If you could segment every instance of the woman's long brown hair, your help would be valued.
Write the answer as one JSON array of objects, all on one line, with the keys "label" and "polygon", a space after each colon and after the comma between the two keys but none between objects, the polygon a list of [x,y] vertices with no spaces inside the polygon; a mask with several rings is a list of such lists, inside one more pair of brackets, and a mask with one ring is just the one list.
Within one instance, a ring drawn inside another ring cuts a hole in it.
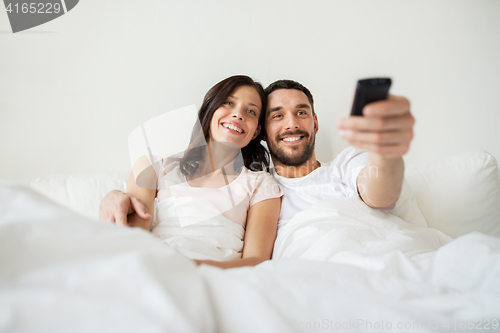
[{"label": "woman's long brown hair", "polygon": [[[210,132],[210,126],[213,115],[217,109],[227,101],[227,99],[235,89],[241,86],[249,86],[255,88],[261,98],[262,106],[259,121],[261,128],[260,134],[247,145],[241,149],[242,157],[245,167],[253,171],[269,171],[269,154],[261,142],[264,132],[264,123],[267,99],[262,85],[247,76],[241,75],[237,75],[228,78],[218,83],[209,90],[205,96],[201,107],[198,113],[198,118],[203,132],[203,136],[198,133],[197,126],[194,127],[191,137],[191,141],[180,162],[180,169],[183,174],[191,176],[195,173],[207,153],[207,142]],[[239,169],[243,166],[236,163],[235,170]]]}]

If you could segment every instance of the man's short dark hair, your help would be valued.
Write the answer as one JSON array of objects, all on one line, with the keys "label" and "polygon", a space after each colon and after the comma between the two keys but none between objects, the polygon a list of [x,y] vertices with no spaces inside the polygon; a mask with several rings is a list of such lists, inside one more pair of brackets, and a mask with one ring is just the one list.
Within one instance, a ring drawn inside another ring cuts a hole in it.
[{"label": "man's short dark hair", "polygon": [[265,92],[266,96],[267,96],[274,91],[281,89],[293,89],[301,91],[306,95],[311,105],[312,112],[313,116],[315,114],[314,109],[314,104],[313,97],[310,91],[304,86],[296,81],[284,79],[285,80],[279,80],[272,83],[265,89]]}]

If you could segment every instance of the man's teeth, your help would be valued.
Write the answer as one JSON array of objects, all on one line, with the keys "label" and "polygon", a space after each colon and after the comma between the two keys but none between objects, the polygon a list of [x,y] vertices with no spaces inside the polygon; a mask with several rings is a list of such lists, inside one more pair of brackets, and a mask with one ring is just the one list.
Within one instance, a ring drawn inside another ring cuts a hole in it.
[{"label": "man's teeth", "polygon": [[236,131],[240,133],[242,133],[242,130],[239,128],[230,124],[223,124],[223,127]]},{"label": "man's teeth", "polygon": [[297,137],[287,137],[282,140],[284,141],[291,142],[300,140],[301,137],[299,136],[295,136]]}]

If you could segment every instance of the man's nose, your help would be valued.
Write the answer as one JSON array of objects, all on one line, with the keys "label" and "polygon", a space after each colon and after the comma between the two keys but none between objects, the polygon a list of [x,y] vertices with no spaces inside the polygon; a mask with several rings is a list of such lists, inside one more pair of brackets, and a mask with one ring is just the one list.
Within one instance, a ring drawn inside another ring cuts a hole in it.
[{"label": "man's nose", "polygon": [[288,117],[288,119],[286,119],[285,125],[285,129],[288,130],[292,130],[300,128],[296,118],[292,116],[293,117]]}]

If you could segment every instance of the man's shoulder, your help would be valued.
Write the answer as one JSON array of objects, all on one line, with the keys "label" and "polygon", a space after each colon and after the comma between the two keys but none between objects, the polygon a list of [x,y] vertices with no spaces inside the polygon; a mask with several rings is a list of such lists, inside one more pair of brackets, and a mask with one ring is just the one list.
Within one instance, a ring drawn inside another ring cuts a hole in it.
[{"label": "man's shoulder", "polygon": [[329,166],[339,165],[350,162],[351,160],[356,159],[360,159],[367,160],[369,154],[368,151],[358,148],[351,146],[349,146],[340,152],[335,158],[335,159],[328,163]]},{"label": "man's shoulder", "polygon": [[341,151],[333,160],[326,162],[321,162],[321,167],[324,168],[331,168],[338,167],[339,165],[349,161],[356,157],[368,157],[368,152],[365,150],[358,148],[350,146]]}]

